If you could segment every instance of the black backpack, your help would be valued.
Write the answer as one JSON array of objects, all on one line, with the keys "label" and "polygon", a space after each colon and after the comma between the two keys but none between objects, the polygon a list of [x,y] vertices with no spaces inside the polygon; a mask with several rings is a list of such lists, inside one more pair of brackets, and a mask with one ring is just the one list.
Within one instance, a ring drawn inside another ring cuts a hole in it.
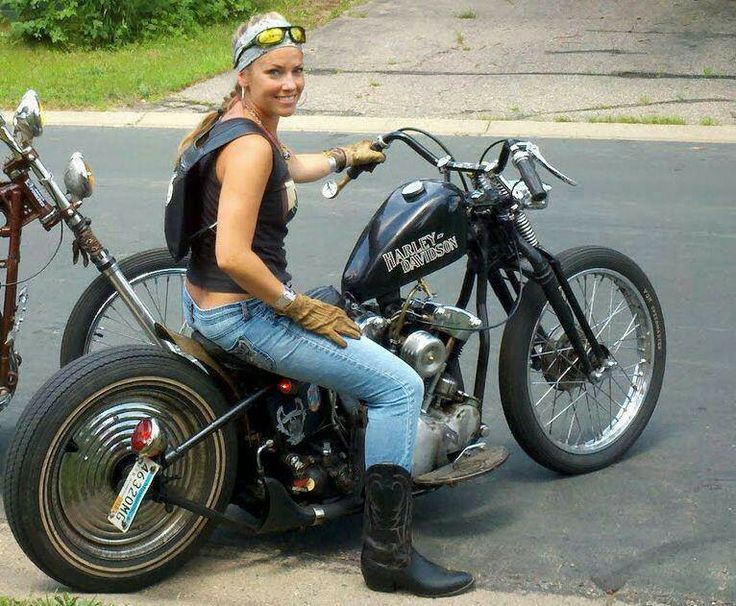
[{"label": "black backpack", "polygon": [[217,122],[184,151],[175,168],[169,187],[165,210],[164,228],[168,251],[177,262],[187,255],[192,240],[199,230],[202,211],[201,190],[199,172],[195,168],[204,157],[237,138],[247,134],[261,131],[253,122],[243,119],[235,119],[222,122]]}]

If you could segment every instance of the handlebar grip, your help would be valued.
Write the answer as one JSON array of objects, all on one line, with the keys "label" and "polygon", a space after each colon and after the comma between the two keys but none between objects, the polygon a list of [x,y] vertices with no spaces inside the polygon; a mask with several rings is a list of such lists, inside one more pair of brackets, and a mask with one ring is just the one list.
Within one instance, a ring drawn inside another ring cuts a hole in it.
[{"label": "handlebar grip", "polygon": [[547,199],[547,193],[544,188],[541,180],[534,166],[532,159],[527,155],[513,159],[514,163],[530,192],[532,201],[539,202]]}]

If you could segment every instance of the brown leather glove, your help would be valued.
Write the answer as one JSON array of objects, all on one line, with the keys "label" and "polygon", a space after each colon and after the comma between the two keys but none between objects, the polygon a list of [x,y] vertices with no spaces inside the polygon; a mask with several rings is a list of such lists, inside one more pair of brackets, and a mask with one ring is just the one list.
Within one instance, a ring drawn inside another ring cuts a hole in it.
[{"label": "brown leather glove", "polygon": [[347,343],[341,335],[356,339],[360,338],[361,333],[357,325],[347,315],[342,309],[298,293],[295,300],[288,305],[283,310],[276,312],[290,318],[306,329],[327,338],[342,348],[347,347]]},{"label": "brown leather glove", "polygon": [[383,152],[371,149],[372,141],[367,138],[356,143],[351,144],[347,146],[333,149],[325,153],[336,160],[338,172],[349,166],[357,166],[371,164],[378,164],[384,162],[386,158]]}]

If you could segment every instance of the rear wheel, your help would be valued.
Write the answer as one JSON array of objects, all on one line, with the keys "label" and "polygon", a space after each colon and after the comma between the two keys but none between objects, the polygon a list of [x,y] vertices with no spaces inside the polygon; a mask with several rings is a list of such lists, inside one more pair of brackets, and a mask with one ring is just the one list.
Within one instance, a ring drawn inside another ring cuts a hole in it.
[{"label": "rear wheel", "polygon": [[[58,371],[32,399],[18,423],[18,430],[11,443],[6,466],[4,501],[9,525],[24,552],[45,573],[67,586],[90,592],[127,592],[143,587],[164,578],[193,555],[212,529],[212,522],[175,506],[169,513],[163,504],[145,499],[130,529],[123,535],[108,522],[107,515],[136,457],[130,447],[130,437],[139,419],[150,416],[157,418],[167,435],[172,448],[228,410],[225,399],[207,375],[181,357],[150,347],[114,348],[82,358]],[[160,471],[155,482],[168,478],[167,489],[214,510],[224,511],[232,494],[237,463],[237,444],[232,423],[201,442],[166,470]]]},{"label": "rear wheel", "polygon": [[[87,353],[121,345],[149,343],[147,337],[109,280],[105,275],[98,275],[82,294],[74,307],[66,324],[61,344],[60,365],[63,366]],[[175,263],[167,249],[153,249],[133,254],[120,262],[119,267],[141,300],[157,322],[177,332],[187,331],[180,299],[186,274],[187,258]]]},{"label": "rear wheel", "polygon": [[[610,354],[599,381],[591,382],[583,372],[569,340],[540,287],[534,283],[526,285],[519,308],[504,329],[499,360],[499,384],[503,409],[513,435],[528,454],[539,463],[553,470],[571,474],[588,472],[607,466],[619,459],[643,431],[656,405],[663,379],[666,353],[666,340],[662,312],[654,289],[644,273],[631,259],[614,250],[598,247],[580,247],[563,252],[558,256],[565,275],[599,342]],[[581,340],[587,345],[583,332],[578,328]]]}]

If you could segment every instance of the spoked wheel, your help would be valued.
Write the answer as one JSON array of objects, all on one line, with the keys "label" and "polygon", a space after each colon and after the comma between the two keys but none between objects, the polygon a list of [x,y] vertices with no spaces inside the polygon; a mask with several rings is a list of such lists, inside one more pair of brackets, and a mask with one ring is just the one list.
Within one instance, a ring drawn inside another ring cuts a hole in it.
[{"label": "spoked wheel", "polygon": [[[144,500],[130,529],[123,535],[106,520],[110,508],[136,458],[130,447],[130,437],[139,419],[153,415],[165,430],[170,446],[178,445],[227,410],[223,396],[209,378],[196,367],[179,356],[150,347],[115,348],[87,356],[59,370],[32,399],[18,424],[19,429],[9,448],[4,495],[8,523],[23,550],[44,572],[66,585],[84,591],[122,592],[135,590],[161,579],[189,558],[207,537],[211,522],[176,506],[167,511],[165,505],[149,499]],[[203,505],[221,511],[227,506],[233,489],[237,457],[236,439],[231,425],[202,441],[156,478],[150,494],[154,495],[164,481],[167,489]]]},{"label": "spoked wheel", "polygon": [[[61,348],[60,365],[63,366],[87,353],[116,346],[149,343],[147,337],[106,276],[100,274],[83,293],[72,311],[65,327]],[[143,303],[159,323],[175,331],[186,333],[187,329],[183,315],[181,295],[186,274],[187,258],[175,263],[167,249],[154,249],[133,254],[120,262],[120,268]]]},{"label": "spoked wheel", "polygon": [[[633,261],[617,251],[596,247],[582,247],[563,252],[559,256],[566,277],[594,333],[609,357],[603,364],[592,361],[602,371],[598,379],[591,381],[585,374],[566,334],[539,286],[531,282],[526,288],[518,311],[505,327],[499,365],[499,382],[504,413],[514,436],[527,453],[543,466],[565,473],[582,473],[602,468],[619,459],[643,431],[656,405],[664,374],[666,343],[662,312],[655,293],[647,277]],[[577,328],[582,341],[587,345],[582,329]]]}]

